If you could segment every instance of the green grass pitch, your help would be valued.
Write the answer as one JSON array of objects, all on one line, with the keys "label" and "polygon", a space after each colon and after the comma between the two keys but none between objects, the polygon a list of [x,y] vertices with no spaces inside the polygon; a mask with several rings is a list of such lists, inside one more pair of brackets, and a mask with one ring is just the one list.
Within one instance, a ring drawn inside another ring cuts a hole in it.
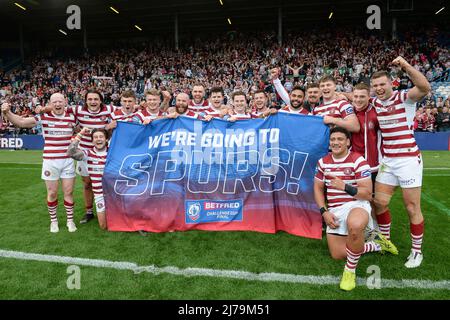
[{"label": "green grass pitch", "polygon": [[[96,221],[85,225],[78,225],[83,213],[81,182],[78,176],[75,193],[75,219],[78,231],[70,234],[65,226],[65,214],[60,196],[58,213],[60,232],[54,235],[49,232],[49,219],[46,207],[44,182],[40,179],[41,167],[41,151],[12,151],[2,150],[0,154],[0,249],[43,254],[131,262],[143,266],[154,265],[158,267],[173,266],[180,268],[190,267],[247,271],[255,273],[269,272],[302,275],[330,276],[341,276],[345,262],[332,260],[329,256],[325,240],[314,240],[293,236],[282,232],[275,234],[265,234],[253,232],[211,232],[197,231],[151,234],[146,237],[133,233],[104,232],[99,229]],[[369,289],[361,284],[351,292],[340,291],[338,285],[306,284],[254,281],[201,276],[189,277],[167,274],[135,273],[131,271],[81,266],[80,290],[69,290],[66,285],[68,277],[67,264],[21,260],[0,257],[0,299],[284,299],[450,299],[450,289],[393,288]],[[390,204],[393,217],[392,239],[399,249],[399,256],[368,254],[361,258],[357,272],[358,277],[367,277],[366,269],[374,264],[380,267],[382,278],[397,280],[408,279],[437,281],[450,280],[450,243],[449,239],[450,223],[450,152],[423,152],[425,164],[422,203],[425,218],[424,259],[422,266],[416,269],[406,269],[403,265],[410,249],[409,222],[398,190]]]}]

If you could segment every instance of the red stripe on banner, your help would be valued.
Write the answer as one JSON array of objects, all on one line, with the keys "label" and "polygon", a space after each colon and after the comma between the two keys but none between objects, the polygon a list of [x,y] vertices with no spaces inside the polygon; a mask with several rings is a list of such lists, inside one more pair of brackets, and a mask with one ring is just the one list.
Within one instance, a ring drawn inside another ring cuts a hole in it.
[{"label": "red stripe on banner", "polygon": [[165,232],[194,230],[217,231],[253,231],[273,234],[279,231],[284,231],[294,235],[316,239],[321,239],[322,235],[322,219],[319,211],[301,209],[284,206],[277,206],[276,209],[246,209],[244,205],[243,221],[219,222],[212,222],[200,224],[185,224],[185,211],[184,202],[175,200],[167,210],[161,211],[158,203],[152,202],[152,206],[141,205],[139,209],[129,212],[124,212],[119,203],[106,202],[108,231],[126,231],[133,232],[139,230],[158,233]]}]

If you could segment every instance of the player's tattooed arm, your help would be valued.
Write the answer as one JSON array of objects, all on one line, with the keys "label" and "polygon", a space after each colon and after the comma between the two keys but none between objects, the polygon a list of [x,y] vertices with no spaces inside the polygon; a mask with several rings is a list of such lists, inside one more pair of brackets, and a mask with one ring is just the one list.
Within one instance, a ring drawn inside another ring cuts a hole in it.
[{"label": "player's tattooed arm", "polygon": [[84,157],[84,154],[82,150],[78,148],[79,140],[75,139],[73,139],[73,140],[69,146],[67,151],[67,155],[73,159],[78,161],[82,161]]},{"label": "player's tattooed arm", "polygon": [[87,135],[90,134],[90,129],[85,127],[72,139],[71,143],[68,148],[67,155],[73,159],[78,161],[82,161],[84,158],[84,152],[80,149],[78,147],[79,144],[83,135]]}]

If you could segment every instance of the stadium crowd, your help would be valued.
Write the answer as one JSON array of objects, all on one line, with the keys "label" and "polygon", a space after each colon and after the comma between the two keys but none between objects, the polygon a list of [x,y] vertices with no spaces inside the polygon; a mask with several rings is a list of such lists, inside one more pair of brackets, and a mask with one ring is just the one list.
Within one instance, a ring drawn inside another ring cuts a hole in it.
[{"label": "stadium crowd", "polygon": [[[138,102],[144,98],[144,91],[153,88],[167,90],[175,96],[181,92],[190,93],[194,84],[200,81],[205,85],[207,95],[212,87],[219,86],[224,89],[226,103],[233,91],[243,91],[250,99],[255,91],[262,89],[269,93],[269,99],[272,106],[280,105],[283,101],[275,93],[269,78],[269,69],[275,66],[282,68],[280,79],[289,93],[296,84],[305,87],[325,75],[332,75],[337,79],[336,90],[351,93],[355,84],[362,82],[369,83],[369,77],[374,71],[382,69],[390,70],[394,88],[403,89],[410,87],[411,83],[404,73],[388,64],[400,54],[430,81],[450,68],[449,50],[439,42],[437,29],[420,32],[402,34],[398,40],[388,40],[382,37],[345,29],[338,29],[333,31],[289,33],[285,38],[285,46],[278,46],[275,33],[244,34],[233,32],[205,41],[197,40],[177,51],[162,43],[157,44],[151,43],[137,46],[106,49],[84,55],[62,57],[50,52],[39,54],[32,58],[24,67],[5,74],[0,73],[0,100],[8,95],[8,101],[18,109],[13,111],[25,117],[31,116],[37,104],[45,105],[53,92],[63,92],[72,105],[82,104],[88,87],[96,86],[103,92],[105,104],[120,105],[120,94],[128,88],[137,93]],[[442,111],[443,104],[448,106],[450,97],[432,97],[425,102],[424,109],[438,107],[430,113],[434,115]],[[417,120],[417,130],[443,128],[436,119],[434,125],[424,125],[420,116]],[[9,124],[1,122],[0,133],[13,129]],[[40,133],[35,129],[27,130],[22,129],[21,133]],[[172,98],[171,105],[176,103]]]}]

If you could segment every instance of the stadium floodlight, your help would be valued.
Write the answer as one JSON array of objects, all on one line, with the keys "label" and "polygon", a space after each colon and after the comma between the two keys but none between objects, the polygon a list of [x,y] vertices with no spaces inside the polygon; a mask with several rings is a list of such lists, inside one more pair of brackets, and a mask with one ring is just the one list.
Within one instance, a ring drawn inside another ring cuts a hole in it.
[{"label": "stadium floodlight", "polygon": [[119,14],[119,11],[113,7],[111,6],[110,5],[110,9],[117,14]]},{"label": "stadium floodlight", "polygon": [[224,5],[222,0],[219,0],[220,4],[223,6]]},{"label": "stadium floodlight", "polygon": [[67,36],[67,33],[61,29],[59,29],[59,33],[60,32],[65,35]]},{"label": "stadium floodlight", "polygon": [[141,29],[138,25],[134,25],[136,26],[134,27],[140,31],[142,31],[142,27]]},{"label": "stadium floodlight", "polygon": [[229,24],[231,25],[232,24],[230,18],[227,19]]},{"label": "stadium floodlight", "polygon": [[333,11],[332,11],[329,16],[329,19],[331,19],[333,15]]},{"label": "stadium floodlight", "polygon": [[438,14],[446,8],[444,7],[443,7],[435,13],[437,15]]},{"label": "stadium floodlight", "polygon": [[16,2],[14,4],[18,7],[25,11],[27,9],[25,7],[20,4]]}]

